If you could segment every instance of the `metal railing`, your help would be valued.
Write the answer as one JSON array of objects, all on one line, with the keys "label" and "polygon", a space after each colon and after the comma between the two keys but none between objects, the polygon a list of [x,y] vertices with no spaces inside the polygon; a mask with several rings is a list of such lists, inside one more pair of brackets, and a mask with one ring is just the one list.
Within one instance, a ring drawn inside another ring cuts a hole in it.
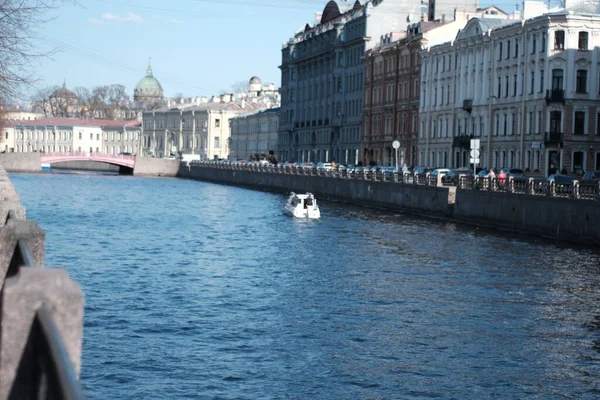
[{"label": "metal railing", "polygon": [[[277,165],[267,164],[263,165],[252,163],[245,164],[219,161],[194,160],[190,162],[189,167],[209,167],[221,169],[238,170],[291,175],[317,176],[330,178],[364,180],[394,184],[403,184],[427,186],[445,186],[449,184],[438,182],[437,176],[428,174],[419,174],[373,170],[366,167],[358,167],[354,169],[320,169],[313,166],[307,166],[283,164]],[[460,176],[456,187],[461,190],[472,190],[502,192],[526,195],[539,195],[577,199],[600,200],[600,184],[581,183],[577,181],[567,184],[535,178],[497,178],[473,176],[464,174]]]}]

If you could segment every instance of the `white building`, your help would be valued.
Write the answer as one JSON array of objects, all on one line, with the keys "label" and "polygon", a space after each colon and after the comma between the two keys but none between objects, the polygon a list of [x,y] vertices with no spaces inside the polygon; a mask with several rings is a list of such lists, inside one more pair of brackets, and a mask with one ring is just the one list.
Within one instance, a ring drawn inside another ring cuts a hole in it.
[{"label": "white building", "polygon": [[251,114],[235,117],[230,120],[231,135],[230,136],[230,147],[229,160],[245,160],[266,158],[270,154],[274,154],[277,150],[277,141],[279,117],[279,108],[275,108]]},{"label": "white building", "polygon": [[480,18],[472,19],[454,40],[422,52],[422,84],[420,109],[419,164],[440,167],[454,167],[470,165],[469,142],[471,138],[479,138],[481,142],[479,165],[486,167],[515,167],[547,175],[563,169],[571,173],[600,168],[600,106],[598,102],[599,82],[600,15],[597,3],[581,3],[556,11],[521,21]]},{"label": "white building", "polygon": [[[124,121],[89,119],[65,118],[58,118],[52,117],[26,121],[18,121],[14,123],[14,142],[7,143],[8,146],[12,145],[15,152],[88,152],[110,154],[118,154],[124,152],[136,154],[140,144],[141,134],[141,123],[137,121]],[[6,152],[11,150],[5,147]]]},{"label": "white building", "polygon": [[221,95],[209,99],[203,98],[191,104],[181,104],[176,107],[143,113],[143,135],[142,154],[151,157],[162,157],[181,154],[200,154],[202,158],[215,159],[223,159],[228,157],[230,132],[229,121],[233,117],[265,109],[273,103],[269,100],[265,102],[264,99],[256,98],[252,100],[240,99],[232,99],[231,95]]}]

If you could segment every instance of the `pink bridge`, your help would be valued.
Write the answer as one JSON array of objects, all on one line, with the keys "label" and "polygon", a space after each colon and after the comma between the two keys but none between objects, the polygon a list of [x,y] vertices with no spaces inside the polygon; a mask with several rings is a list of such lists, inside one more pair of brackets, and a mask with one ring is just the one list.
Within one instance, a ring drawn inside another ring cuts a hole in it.
[{"label": "pink bridge", "polygon": [[115,155],[98,153],[76,152],[54,152],[52,153],[40,153],[41,163],[44,164],[50,164],[58,162],[71,161],[76,161],[85,160],[102,162],[133,168],[135,164],[135,156],[131,155]]}]

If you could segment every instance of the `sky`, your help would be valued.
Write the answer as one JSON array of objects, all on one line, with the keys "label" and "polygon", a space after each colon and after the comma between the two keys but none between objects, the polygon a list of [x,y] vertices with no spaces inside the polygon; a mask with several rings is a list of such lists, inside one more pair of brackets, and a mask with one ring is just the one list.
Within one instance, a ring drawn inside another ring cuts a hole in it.
[{"label": "sky", "polygon": [[[173,0],[168,2],[163,0],[77,0],[50,12],[47,22],[38,28],[36,44],[42,50],[54,51],[52,56],[41,61],[36,69],[39,80],[31,90],[65,83],[69,89],[79,86],[92,87],[109,84],[123,84],[131,97],[135,86],[145,74],[150,56],[154,75],[162,85],[166,96],[209,96],[231,91],[232,85],[241,81],[247,82],[252,76],[259,76],[264,83],[280,84],[281,45],[293,36],[295,32],[314,20],[316,13],[321,12],[328,0]],[[507,11],[512,3],[496,1],[496,5]]]}]

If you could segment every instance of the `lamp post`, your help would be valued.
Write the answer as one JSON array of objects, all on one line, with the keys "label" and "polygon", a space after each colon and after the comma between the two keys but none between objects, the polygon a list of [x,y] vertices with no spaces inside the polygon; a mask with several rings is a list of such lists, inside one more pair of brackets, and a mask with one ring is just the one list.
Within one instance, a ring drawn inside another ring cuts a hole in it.
[{"label": "lamp post", "polygon": [[399,164],[398,155],[400,144],[401,143],[397,140],[394,140],[392,144],[392,145],[395,150],[395,157],[396,171],[400,170],[399,169]]}]

